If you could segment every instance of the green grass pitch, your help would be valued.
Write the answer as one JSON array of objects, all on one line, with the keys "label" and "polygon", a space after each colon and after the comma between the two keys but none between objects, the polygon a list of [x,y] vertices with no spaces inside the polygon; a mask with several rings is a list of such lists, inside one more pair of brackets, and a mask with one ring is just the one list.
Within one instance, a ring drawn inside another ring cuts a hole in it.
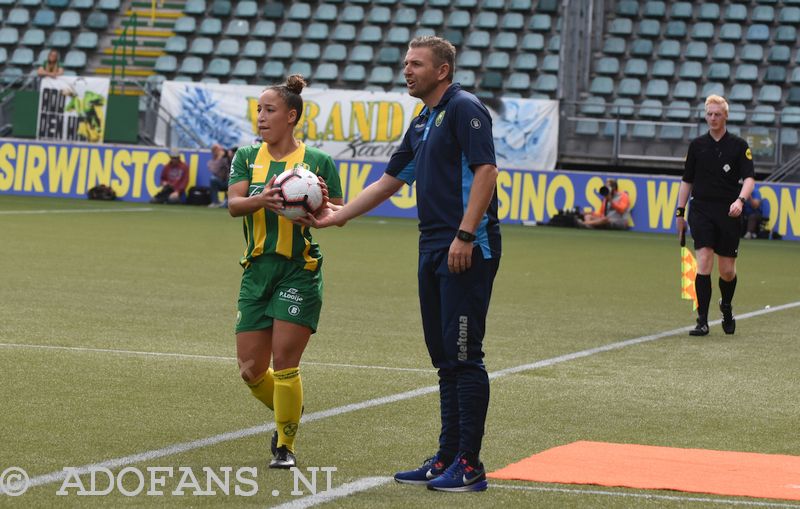
[{"label": "green grass pitch", "polygon": [[[243,247],[241,223],[222,210],[2,196],[0,200],[0,373],[0,469],[22,466],[33,479],[69,466],[83,466],[271,423],[272,415],[253,398],[238,376],[232,331],[241,270],[237,262]],[[707,338],[690,338],[684,331],[659,339],[494,379],[482,459],[490,471],[551,447],[582,440],[799,455],[797,377],[800,306],[739,320],[735,336],[725,336],[716,324]],[[501,268],[496,280],[485,343],[489,372],[693,325],[690,303],[679,299],[679,247],[675,236],[504,226]],[[314,232],[325,253],[325,301],[320,327],[303,358],[306,416],[437,384],[421,336],[416,287],[417,230],[415,221],[367,217],[341,228]],[[433,393],[317,418],[302,425],[297,442],[300,466],[334,466],[333,487],[416,465],[435,450],[438,428],[438,397]],[[0,507],[267,507],[294,501],[291,473],[267,471],[269,433],[262,433],[131,464],[137,468],[158,467],[258,467],[256,495],[170,496],[178,479],[167,480],[165,496],[124,496],[117,490],[106,496],[57,496],[61,481],[32,487],[20,497],[0,496]],[[787,503],[695,494],[501,481],[482,494],[443,494],[390,483],[342,497],[323,507],[718,507],[740,502]],[[735,314],[800,301],[800,243],[742,240]],[[713,319],[719,318],[714,303],[719,295],[714,274]]]}]

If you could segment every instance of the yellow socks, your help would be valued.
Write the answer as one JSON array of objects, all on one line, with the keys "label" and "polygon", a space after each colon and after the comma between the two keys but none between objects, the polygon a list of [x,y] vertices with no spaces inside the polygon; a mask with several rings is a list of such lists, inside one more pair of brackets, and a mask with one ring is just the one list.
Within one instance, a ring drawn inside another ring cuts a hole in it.
[{"label": "yellow socks", "polygon": [[285,445],[290,451],[294,452],[294,440],[302,413],[303,395],[302,385],[299,368],[289,368],[274,372],[274,405],[276,426],[278,434],[278,447]]},{"label": "yellow socks", "polygon": [[248,384],[252,394],[259,400],[272,410],[274,410],[273,396],[275,387],[274,376],[272,368],[269,368],[261,378],[252,384]]}]

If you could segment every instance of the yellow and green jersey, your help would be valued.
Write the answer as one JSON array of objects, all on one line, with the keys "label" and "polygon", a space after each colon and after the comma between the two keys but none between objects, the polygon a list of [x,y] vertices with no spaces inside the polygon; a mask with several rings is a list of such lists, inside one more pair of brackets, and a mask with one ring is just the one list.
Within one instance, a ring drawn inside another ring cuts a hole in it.
[{"label": "yellow and green jersey", "polygon": [[[301,165],[326,180],[330,199],[342,198],[342,192],[339,176],[331,157],[322,151],[300,142],[299,147],[283,159],[274,160],[269,152],[266,142],[242,147],[236,151],[231,167],[229,186],[245,180],[249,182],[248,197],[262,192],[268,180],[288,169]],[[314,271],[318,269],[321,256],[318,244],[313,242],[309,228],[296,225],[282,216],[265,209],[261,209],[244,217],[245,252],[240,262],[246,268],[253,259],[264,254],[276,254],[303,264],[306,270]]]}]

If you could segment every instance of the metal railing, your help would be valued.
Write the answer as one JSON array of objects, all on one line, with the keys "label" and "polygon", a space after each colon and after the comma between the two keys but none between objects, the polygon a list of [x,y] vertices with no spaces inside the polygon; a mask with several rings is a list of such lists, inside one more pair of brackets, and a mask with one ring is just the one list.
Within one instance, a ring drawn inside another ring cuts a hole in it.
[{"label": "metal railing", "polygon": [[[111,93],[117,93],[117,86],[122,82],[122,93],[125,89],[124,84],[126,81],[126,69],[127,65],[132,64],[135,57],[135,50],[138,44],[137,32],[138,20],[138,15],[134,12],[123,24],[122,30],[119,37],[112,41],[112,59],[111,88]],[[118,61],[121,65],[121,77],[117,80],[117,65]],[[130,56],[128,49],[131,45]],[[122,49],[120,54],[120,46]],[[118,60],[118,56],[122,58]]]}]

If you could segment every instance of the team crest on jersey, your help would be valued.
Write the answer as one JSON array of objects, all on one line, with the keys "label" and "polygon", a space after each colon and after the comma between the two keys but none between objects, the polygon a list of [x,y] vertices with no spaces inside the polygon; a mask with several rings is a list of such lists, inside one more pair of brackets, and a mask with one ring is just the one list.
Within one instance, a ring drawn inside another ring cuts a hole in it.
[{"label": "team crest on jersey", "polygon": [[438,127],[442,124],[445,115],[445,111],[443,109],[437,116],[435,120],[435,126]]},{"label": "team crest on jersey", "polygon": [[748,160],[752,160],[752,153],[750,148],[747,148],[745,155]]},{"label": "team crest on jersey", "polygon": [[729,164],[725,164],[723,167],[723,169],[726,173],[730,171],[731,169],[730,165]]},{"label": "team crest on jersey", "polygon": [[470,122],[471,127],[477,130],[481,128],[481,123],[479,119],[477,118],[472,118]]},{"label": "team crest on jersey", "polygon": [[303,169],[311,172],[310,167],[307,163],[303,162],[299,162],[294,165],[293,169]]}]

